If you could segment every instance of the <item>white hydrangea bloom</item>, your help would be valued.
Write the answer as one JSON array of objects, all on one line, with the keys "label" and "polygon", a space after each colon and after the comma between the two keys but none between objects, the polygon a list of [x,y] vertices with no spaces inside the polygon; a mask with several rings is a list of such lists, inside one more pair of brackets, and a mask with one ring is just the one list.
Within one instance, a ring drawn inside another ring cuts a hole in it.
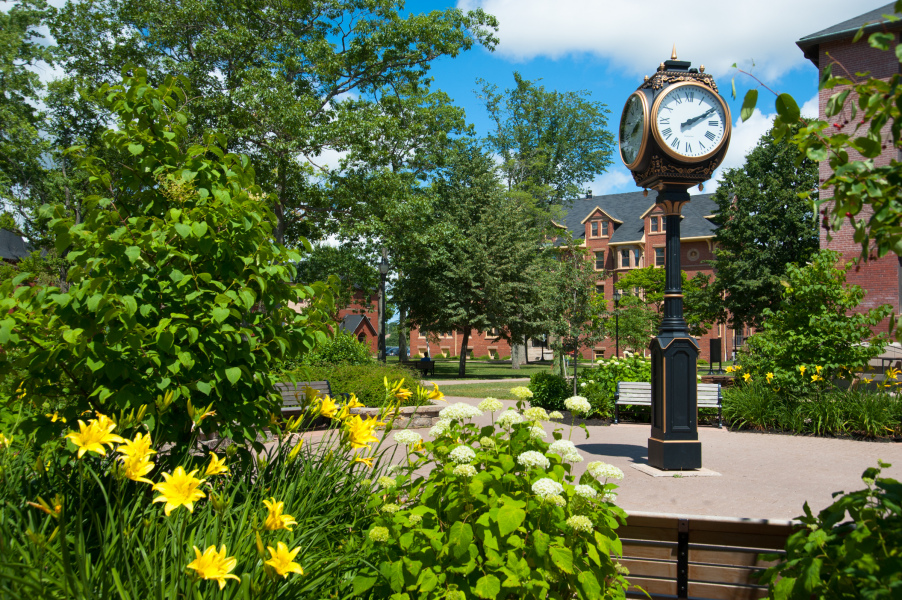
[{"label": "white hydrangea bloom", "polygon": [[443,435],[447,432],[451,424],[451,421],[446,419],[440,419],[430,430],[430,435],[435,438],[441,437]]},{"label": "white hydrangea bloom", "polygon": [[392,514],[397,512],[401,508],[396,504],[392,503],[388,503],[381,507],[381,511]]},{"label": "white hydrangea bloom", "polygon": [[563,419],[563,414],[558,411],[554,411],[548,414],[549,418],[550,419]]},{"label": "white hydrangea bloom", "polygon": [[550,466],[550,461],[541,453],[537,451],[527,451],[520,454],[517,458],[518,463],[527,468],[537,468],[548,469]]},{"label": "white hydrangea bloom", "polygon": [[529,431],[531,439],[545,439],[547,436],[547,432],[540,426],[536,425],[531,427]]},{"label": "white hydrangea bloom", "polygon": [[510,393],[520,400],[527,400],[533,397],[533,393],[528,387],[522,386],[511,388]]},{"label": "white hydrangea bloom", "polygon": [[591,405],[585,397],[579,396],[573,396],[565,400],[564,404],[567,409],[575,413],[584,414],[588,414],[592,409]]},{"label": "white hydrangea bloom", "polygon": [[473,465],[469,464],[463,464],[456,466],[453,470],[453,474],[457,476],[468,477],[472,477],[477,474],[477,470]]},{"label": "white hydrangea bloom", "polygon": [[596,489],[589,485],[578,485],[574,487],[574,491],[576,495],[585,498],[591,499],[597,497],[598,493]]},{"label": "white hydrangea bloom", "polygon": [[549,416],[543,407],[533,407],[532,408],[526,409],[523,414],[527,420],[536,422],[539,421],[547,421],[549,418]]},{"label": "white hydrangea bloom", "polygon": [[546,496],[541,500],[545,503],[550,504],[560,507],[566,506],[566,501],[562,495],[555,494],[557,495]]},{"label": "white hydrangea bloom", "polygon": [[454,448],[448,455],[450,460],[459,464],[467,464],[473,461],[476,455],[473,449],[465,445],[461,445]]},{"label": "white hydrangea bloom", "polygon": [[377,526],[370,530],[369,535],[369,539],[375,542],[386,542],[389,538],[389,530],[385,527],[379,527]]},{"label": "white hydrangea bloom", "polygon": [[614,492],[610,491],[605,493],[602,498],[602,502],[613,503],[616,501],[617,494]]},{"label": "white hydrangea bloom", "polygon": [[492,397],[488,397],[478,404],[478,409],[485,412],[500,412],[503,408],[503,403],[499,400]]},{"label": "white hydrangea bloom", "polygon": [[581,389],[582,388],[586,387],[586,382],[581,382],[580,385]]},{"label": "white hydrangea bloom", "polygon": [[482,448],[490,449],[496,446],[494,439],[486,436],[480,437],[479,443]]},{"label": "white hydrangea bloom", "polygon": [[593,531],[593,524],[589,518],[581,515],[574,515],[566,520],[566,525],[575,531],[587,533]]},{"label": "white hydrangea bloom", "polygon": [[622,470],[612,465],[599,461],[593,461],[587,465],[587,471],[598,480],[611,479],[615,479],[619,480],[623,479],[624,475]]},{"label": "white hydrangea bloom", "polygon": [[502,427],[506,427],[523,422],[523,417],[517,412],[511,409],[509,409],[501,414],[498,418],[496,422]]},{"label": "white hydrangea bloom", "polygon": [[562,458],[564,462],[573,463],[578,463],[583,461],[585,459],[578,452],[574,450],[574,451],[566,453]]},{"label": "white hydrangea bloom", "polygon": [[572,441],[561,439],[551,443],[548,449],[548,452],[554,453],[562,457],[571,452],[576,452],[576,448]]},{"label": "white hydrangea bloom", "polygon": [[419,525],[422,521],[422,516],[418,514],[411,514],[407,517],[412,526],[413,525]]},{"label": "white hydrangea bloom", "polygon": [[404,470],[404,466],[400,465],[391,465],[386,469],[386,473],[390,476],[395,476],[400,473]]},{"label": "white hydrangea bloom", "polygon": [[422,441],[422,437],[419,433],[409,430],[403,430],[394,434],[394,440],[399,444],[407,446],[415,446]]},{"label": "white hydrangea bloom", "polygon": [[563,488],[561,484],[549,478],[542,478],[535,482],[532,486],[533,493],[542,498],[545,498],[551,496],[563,494]]},{"label": "white hydrangea bloom", "polygon": [[387,476],[382,476],[378,478],[377,482],[380,487],[388,489],[396,487],[397,484],[395,478]]},{"label": "white hydrangea bloom", "polygon": [[477,408],[463,402],[459,402],[448,406],[440,411],[439,415],[441,419],[452,420],[466,420],[483,415],[482,411]]}]

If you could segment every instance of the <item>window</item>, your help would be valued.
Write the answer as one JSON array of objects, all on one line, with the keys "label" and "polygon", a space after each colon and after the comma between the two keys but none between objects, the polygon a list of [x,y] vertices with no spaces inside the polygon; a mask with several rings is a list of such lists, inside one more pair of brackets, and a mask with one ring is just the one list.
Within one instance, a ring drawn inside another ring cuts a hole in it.
[{"label": "window", "polygon": [[602,284],[596,284],[596,294],[603,297],[604,295],[604,285]]},{"label": "window", "polygon": [[630,264],[630,254],[629,250],[623,249],[625,250],[621,250],[621,268],[629,268]]},{"label": "window", "polygon": [[650,231],[653,232],[657,232],[658,230],[658,217],[654,216],[650,218]]},{"label": "window", "polygon": [[360,333],[358,336],[358,341],[361,343],[365,343],[366,341],[366,337],[364,333]]},{"label": "window", "polygon": [[595,350],[594,351],[594,360],[598,361],[604,359],[604,350],[602,349],[597,349]]},{"label": "window", "polygon": [[602,236],[608,236],[609,234],[609,222],[603,220],[602,225]]},{"label": "window", "polygon": [[591,230],[590,236],[593,237],[598,237],[599,233],[599,226],[598,222],[593,221],[590,225],[590,232]]},{"label": "window", "polygon": [[635,267],[639,267],[640,265],[641,258],[642,254],[641,255],[641,250],[637,249],[635,249],[631,252],[633,252],[634,260],[633,266]]},{"label": "window", "polygon": [[594,253],[595,257],[595,270],[604,270],[604,264],[605,260],[604,251],[597,251]]},{"label": "window", "polygon": [[667,229],[667,220],[666,216],[662,217],[661,218],[661,222],[662,226],[661,229],[662,231],[666,231]]},{"label": "window", "polygon": [[665,248],[661,247],[655,249],[655,266],[661,267],[665,265]]}]

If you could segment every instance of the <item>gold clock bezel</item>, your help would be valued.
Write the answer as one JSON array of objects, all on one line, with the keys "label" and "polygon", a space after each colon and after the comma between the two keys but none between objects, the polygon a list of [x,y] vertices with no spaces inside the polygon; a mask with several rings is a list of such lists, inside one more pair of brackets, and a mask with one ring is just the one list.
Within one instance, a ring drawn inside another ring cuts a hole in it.
[{"label": "gold clock bezel", "polygon": [[[683,163],[698,163],[708,160],[723,149],[729,144],[731,129],[731,117],[729,107],[717,92],[707,87],[694,82],[680,82],[665,89],[655,100],[651,110],[652,117],[651,122],[651,130],[657,146],[670,157]],[[684,87],[694,87],[711,93],[720,103],[724,111],[725,121],[724,134],[719,144],[708,153],[695,157],[688,157],[675,151],[664,141],[658,128],[657,115],[664,98],[674,91]]]},{"label": "gold clock bezel", "polygon": [[[626,168],[633,171],[642,161],[645,155],[649,137],[649,128],[650,116],[648,103],[645,94],[640,91],[634,91],[627,99],[624,104],[618,129],[618,153]],[[633,96],[639,97],[642,108],[644,123],[642,130],[642,140],[635,160],[631,163],[626,163],[621,150],[622,144],[622,123],[626,108]]]}]

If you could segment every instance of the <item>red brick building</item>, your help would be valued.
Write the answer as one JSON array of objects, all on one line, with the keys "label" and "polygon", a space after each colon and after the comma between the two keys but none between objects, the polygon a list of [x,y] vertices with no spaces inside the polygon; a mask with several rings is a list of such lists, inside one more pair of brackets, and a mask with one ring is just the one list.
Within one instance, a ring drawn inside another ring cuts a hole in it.
[{"label": "red brick building", "polygon": [[378,303],[378,292],[373,292],[368,295],[360,289],[354,291],[350,304],[338,310],[336,318],[340,330],[350,333],[360,341],[367,344],[374,354],[378,354],[378,330],[379,326]]},{"label": "red brick building", "polygon": [[[613,298],[614,286],[620,277],[632,270],[649,266],[664,267],[665,236],[663,212],[655,203],[653,195],[646,196],[640,191],[602,196],[589,196],[574,201],[560,226],[569,230],[575,242],[589,248],[599,275],[598,290],[607,299]],[[704,262],[713,259],[713,240],[716,227],[710,218],[717,209],[711,194],[694,195],[691,202],[684,208],[681,226],[681,266],[690,278],[699,273],[713,274],[713,268]],[[447,333],[431,339],[415,329],[411,333],[411,355],[426,353],[427,345],[432,355],[459,356],[461,352],[462,334],[458,332]],[[469,357],[488,356],[504,358],[510,357],[510,345],[504,340],[497,340],[492,332],[472,332],[468,344]],[[701,358],[710,360],[709,339],[722,338],[723,358],[728,358],[733,346],[733,331],[719,324],[700,340]],[[596,345],[582,349],[582,357],[592,359],[614,356],[615,340],[611,337]],[[609,308],[613,310],[613,301],[609,300]]]},{"label": "red brick building", "polygon": [[[894,52],[871,48],[868,42],[868,35],[875,31],[887,31],[894,35],[898,44],[902,21],[891,22],[884,19],[883,14],[893,14],[893,3],[879,8],[805,37],[797,42],[804,55],[818,67],[820,75],[833,60],[841,64],[833,67],[833,74],[870,72],[870,76],[885,79],[900,72],[900,63]],[[862,264],[848,273],[848,282],[861,286],[868,292],[860,308],[865,310],[889,303],[899,314],[902,297],[902,269],[899,256],[889,254],[881,258]],[[826,230],[821,230],[821,247],[841,252],[845,260],[850,261],[860,255],[861,246],[853,240],[853,228],[846,224],[837,231],[830,232],[832,239],[828,240]],[[890,145],[874,161],[877,166],[887,166],[893,159],[900,160],[900,151]],[[826,120],[825,110],[830,96],[843,90],[838,88],[819,90],[819,118]],[[851,120],[849,114],[832,118],[841,125],[842,132],[853,133],[854,123],[843,125],[845,120]],[[827,160],[820,163],[820,180],[824,181],[832,174]],[[853,38],[861,26],[867,23],[865,33],[858,42],[853,43]],[[821,199],[832,198],[832,189],[820,190]],[[867,207],[856,219],[868,219],[870,214]],[[862,158],[850,149],[850,157],[854,160]],[[889,124],[882,133],[886,140],[889,136]],[[882,323],[878,330],[885,331],[887,325]]]}]

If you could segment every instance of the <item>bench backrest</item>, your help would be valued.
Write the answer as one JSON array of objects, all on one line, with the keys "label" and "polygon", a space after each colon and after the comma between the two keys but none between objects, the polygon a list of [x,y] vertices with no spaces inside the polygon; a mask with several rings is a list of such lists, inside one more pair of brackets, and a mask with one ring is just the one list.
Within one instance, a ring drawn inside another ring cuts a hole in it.
[{"label": "bench backrest", "polygon": [[[800,526],[799,522],[691,516],[633,512],[627,517],[627,524],[617,530],[623,544],[623,558],[617,560],[630,571],[627,580],[645,590],[654,598],[661,596],[721,600],[765,598],[768,588],[757,584],[753,575],[774,563],[759,559],[759,553],[782,553],[787,539]],[[638,590],[632,589],[627,597],[644,597]]]},{"label": "bench backrest", "polygon": [[[651,384],[647,382],[617,382],[618,402],[624,404],[630,404],[632,400],[635,404],[645,404],[650,403],[651,393]],[[720,384],[715,384],[697,383],[697,401],[699,406],[717,406],[721,398]]]},{"label": "bench backrest", "polygon": [[276,384],[276,388],[282,397],[282,410],[289,410],[299,408],[304,406],[306,402],[306,388],[311,388],[319,393],[320,396],[332,396],[331,388],[328,381],[311,381],[309,382],[297,382],[296,384],[284,383]]}]

